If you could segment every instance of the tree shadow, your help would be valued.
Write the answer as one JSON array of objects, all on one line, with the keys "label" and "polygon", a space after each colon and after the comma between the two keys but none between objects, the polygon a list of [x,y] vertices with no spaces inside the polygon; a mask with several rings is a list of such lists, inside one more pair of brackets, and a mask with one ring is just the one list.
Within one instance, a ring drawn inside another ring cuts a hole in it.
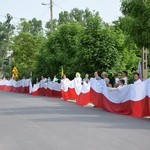
[{"label": "tree shadow", "polygon": [[[66,102],[59,99],[55,99],[45,98],[44,97],[39,99],[42,101],[44,101],[48,102],[44,104],[44,106],[21,107],[1,108],[0,109],[0,116],[7,115],[17,116],[22,115],[26,116],[30,121],[37,123],[44,123],[42,122],[51,123],[55,123],[62,122],[67,123],[72,122],[89,124],[97,128],[109,128],[114,129],[118,128],[125,129],[131,129],[131,130],[135,129],[148,130],[150,131],[150,121],[149,119],[141,118],[135,118],[130,116],[114,114],[101,109],[90,107],[82,107],[75,104],[71,102]],[[37,102],[38,104],[39,100],[35,96],[35,103]]]}]

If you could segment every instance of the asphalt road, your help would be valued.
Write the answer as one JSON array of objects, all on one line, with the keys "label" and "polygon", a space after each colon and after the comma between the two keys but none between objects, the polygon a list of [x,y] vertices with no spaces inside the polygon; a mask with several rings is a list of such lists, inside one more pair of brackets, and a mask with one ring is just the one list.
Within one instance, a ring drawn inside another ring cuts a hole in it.
[{"label": "asphalt road", "polygon": [[141,119],[128,116],[113,114],[100,109],[98,109],[91,107],[81,107],[71,102],[65,102],[59,99],[42,97],[35,97],[30,95],[10,93],[0,92],[0,150],[150,150],[150,119]]}]

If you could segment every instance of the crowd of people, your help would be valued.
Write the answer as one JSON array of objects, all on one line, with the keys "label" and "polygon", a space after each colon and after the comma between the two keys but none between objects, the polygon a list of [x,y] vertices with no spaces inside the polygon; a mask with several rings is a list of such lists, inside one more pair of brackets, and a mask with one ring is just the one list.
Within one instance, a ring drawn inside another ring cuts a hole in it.
[{"label": "crowd of people", "polygon": [[[113,77],[113,81],[110,81],[106,72],[102,72],[100,77],[98,71],[95,71],[94,74],[94,78],[97,80],[101,80],[101,79],[105,80],[106,84],[106,86],[113,90],[121,89],[124,86],[128,84],[128,73],[127,71],[123,71],[121,75],[122,76],[118,76],[118,74],[115,74],[114,79]],[[81,73],[77,72],[74,79],[75,82],[73,83],[80,85],[81,83],[81,85],[85,83],[87,83],[88,84],[90,80],[88,73],[87,75],[86,73],[85,78],[82,79],[80,74]],[[133,77],[134,81],[134,84],[140,83],[141,81],[139,73],[135,72],[137,73],[134,73]],[[61,82],[67,81],[71,81],[66,77],[65,73],[62,77]],[[55,75],[53,81],[55,82],[59,81],[58,80]]]},{"label": "crowd of people", "polygon": [[[94,77],[92,78],[95,78],[97,80],[101,80],[101,79],[105,80],[106,84],[106,86],[113,90],[115,90],[119,89],[128,84],[128,73],[127,71],[123,71],[120,75],[116,74],[114,75],[113,80],[111,80],[108,78],[108,74],[106,72],[102,72],[100,77],[100,75],[99,75],[98,71],[95,71],[94,73]],[[51,81],[55,82],[59,82],[70,81],[66,76],[65,74],[64,74],[61,79],[58,79],[56,75],[54,75],[54,79],[53,77],[52,81],[50,77],[46,78],[45,79],[42,75],[41,77],[40,81],[39,78],[36,78],[36,83],[39,83],[41,80],[43,83],[47,83]],[[81,73],[77,72],[74,79],[75,82],[74,83],[78,85],[82,85],[82,84],[86,83],[88,84],[90,80],[89,74],[86,74],[84,78],[82,79],[80,74]],[[141,81],[139,73],[135,72],[133,76],[134,82],[134,84],[140,83]],[[25,79],[25,77],[22,78]]]}]

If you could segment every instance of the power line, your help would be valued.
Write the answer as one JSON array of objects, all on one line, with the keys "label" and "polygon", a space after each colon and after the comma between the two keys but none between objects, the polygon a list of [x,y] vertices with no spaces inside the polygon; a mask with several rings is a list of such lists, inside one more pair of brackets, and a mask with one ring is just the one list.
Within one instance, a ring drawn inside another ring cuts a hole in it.
[{"label": "power line", "polygon": [[[45,8],[47,9],[43,9],[41,12],[36,18],[42,18],[39,20],[44,20],[45,19],[45,13],[47,18],[48,14],[45,12],[47,12],[49,8]],[[44,22],[46,21],[42,21]]]},{"label": "power line", "polygon": [[[14,17],[12,15],[13,19],[20,20],[22,18]],[[4,15],[0,14],[0,17],[6,18],[6,15]]]},{"label": "power line", "polygon": [[65,2],[67,0],[63,0],[62,2],[56,4],[59,5]]},{"label": "power line", "polygon": [[[14,20],[19,20],[19,21],[24,18],[25,19],[28,21],[32,19],[28,19],[24,17],[20,17],[22,18],[11,16],[14,18],[11,20],[16,19]],[[4,15],[0,14],[0,17],[6,18],[6,15]],[[47,23],[47,21],[42,21],[44,20],[38,19],[40,20],[44,23]],[[45,9],[44,12],[45,14]],[[44,15],[44,14],[43,13],[43,15]],[[34,17],[33,16],[33,18],[34,18]]]},{"label": "power line", "polygon": [[[62,10],[65,11],[66,10],[61,7],[61,6],[58,5],[64,3],[66,0],[64,0],[61,2],[56,4],[53,0],[50,0],[50,3],[49,4],[50,7],[49,8],[50,9],[50,20],[53,20],[53,5],[55,5],[57,7]],[[21,17],[21,18],[18,17],[12,16],[14,20],[15,19],[15,20],[20,20],[20,19],[25,18],[27,21],[30,20],[31,20],[26,18],[26,17]],[[38,13],[38,16],[40,16],[42,14],[42,16],[43,16],[43,14],[45,12],[45,10],[44,11],[42,10],[42,12],[41,13]],[[0,14],[0,17],[6,18],[6,15]],[[47,23],[47,21],[42,21],[43,23]],[[39,14],[40,14],[40,15]],[[42,18],[43,18],[43,17]],[[40,19],[41,20],[41,19]]]},{"label": "power line", "polygon": [[53,2],[53,4],[64,11],[66,10],[64,9],[58,5]]},{"label": "power line", "polygon": [[37,11],[36,15],[37,19],[39,16],[43,16],[43,15],[45,12],[45,7],[42,7],[41,9]]}]

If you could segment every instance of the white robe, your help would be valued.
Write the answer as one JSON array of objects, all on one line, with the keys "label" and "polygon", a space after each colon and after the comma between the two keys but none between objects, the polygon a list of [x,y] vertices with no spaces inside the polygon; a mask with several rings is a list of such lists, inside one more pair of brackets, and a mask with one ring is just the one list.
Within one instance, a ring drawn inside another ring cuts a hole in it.
[{"label": "white robe", "polygon": [[125,85],[129,84],[128,83],[128,78],[127,77],[123,77],[125,78],[121,78],[125,81]]},{"label": "white robe", "polygon": [[137,79],[139,80],[134,81],[134,84],[137,84],[142,82],[141,79]]}]

